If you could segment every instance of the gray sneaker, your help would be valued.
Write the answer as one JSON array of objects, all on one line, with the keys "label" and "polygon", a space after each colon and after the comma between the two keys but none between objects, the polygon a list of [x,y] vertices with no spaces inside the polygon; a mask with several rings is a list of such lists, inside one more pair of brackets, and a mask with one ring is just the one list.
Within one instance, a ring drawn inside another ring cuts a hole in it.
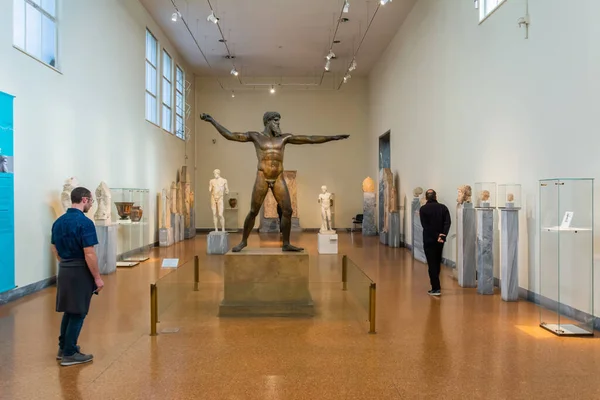
[{"label": "gray sneaker", "polygon": [[[61,360],[63,356],[63,350],[59,348],[56,358],[57,360]],[[76,346],[76,352],[80,353],[80,346]]]},{"label": "gray sneaker", "polygon": [[78,352],[70,356],[63,356],[62,358],[61,365],[63,366],[67,366],[85,363],[89,362],[93,360],[93,355],[89,354],[83,354]]}]

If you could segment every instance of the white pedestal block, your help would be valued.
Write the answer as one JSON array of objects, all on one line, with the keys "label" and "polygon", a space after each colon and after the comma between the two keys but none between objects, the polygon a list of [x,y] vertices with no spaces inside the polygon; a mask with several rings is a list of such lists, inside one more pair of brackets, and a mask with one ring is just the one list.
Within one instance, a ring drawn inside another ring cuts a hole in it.
[{"label": "white pedestal block", "polygon": [[318,254],[338,254],[338,235],[335,233],[318,233]]}]

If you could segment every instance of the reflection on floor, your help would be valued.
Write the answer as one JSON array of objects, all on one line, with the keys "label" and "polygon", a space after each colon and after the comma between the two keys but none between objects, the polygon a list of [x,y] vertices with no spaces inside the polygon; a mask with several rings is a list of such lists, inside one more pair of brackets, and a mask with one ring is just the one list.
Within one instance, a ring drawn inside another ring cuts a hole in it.
[{"label": "reflection on floor", "polygon": [[[379,246],[378,239],[340,233],[340,254],[347,254],[377,282],[378,298],[377,334],[369,336],[366,315],[340,289],[340,256],[316,254],[317,235],[312,233],[297,234],[292,241],[305,247],[311,256],[311,291],[319,313],[313,318],[286,318],[220,319],[216,317],[222,289],[221,270],[223,256],[207,256],[205,234],[168,249],[155,249],[149,261],[106,277],[106,290],[94,299],[80,339],[83,351],[94,353],[95,362],[81,366],[60,367],[55,359],[60,315],[54,311],[55,291],[53,287],[0,308],[0,399],[396,399],[519,399],[564,398],[574,395],[583,399],[600,399],[600,382],[597,378],[600,349],[595,338],[559,338],[538,327],[540,310],[529,302],[503,303],[499,296],[479,296],[474,289],[460,289],[447,269],[442,272],[443,297],[432,298],[425,293],[429,290],[426,266],[411,260],[409,251]],[[149,337],[149,283],[172,271],[159,269],[161,258],[177,258],[190,262],[158,284],[162,295],[159,331],[177,331]],[[200,257],[201,283],[198,293],[191,290],[193,255]],[[278,246],[278,235],[252,235],[251,246]],[[232,235],[232,244],[239,242],[239,235]]]}]

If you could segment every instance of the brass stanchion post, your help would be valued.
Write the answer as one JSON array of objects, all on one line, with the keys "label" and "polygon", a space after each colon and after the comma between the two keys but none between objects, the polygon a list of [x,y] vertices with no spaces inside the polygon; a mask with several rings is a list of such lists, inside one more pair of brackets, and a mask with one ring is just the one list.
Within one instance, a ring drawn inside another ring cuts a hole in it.
[{"label": "brass stanchion post", "polygon": [[158,312],[157,307],[158,303],[157,298],[157,288],[156,284],[150,284],[150,295],[151,305],[150,310],[151,324],[150,328],[151,328],[150,336],[157,336],[157,320],[158,320],[157,316]]},{"label": "brass stanchion post", "polygon": [[342,275],[343,291],[346,291],[347,289],[347,256],[345,255],[343,255],[342,262]]},{"label": "brass stanchion post", "polygon": [[199,258],[197,254],[194,259],[194,291],[199,291]]},{"label": "brass stanchion post", "polygon": [[376,323],[375,325],[376,317],[376,283],[371,283],[369,290],[369,317],[370,327],[369,334],[376,334]]}]

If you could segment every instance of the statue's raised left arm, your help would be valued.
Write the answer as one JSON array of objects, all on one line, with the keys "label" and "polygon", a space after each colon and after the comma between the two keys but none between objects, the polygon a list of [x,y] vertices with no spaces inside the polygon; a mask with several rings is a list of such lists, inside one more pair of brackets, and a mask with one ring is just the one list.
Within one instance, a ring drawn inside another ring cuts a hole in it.
[{"label": "statue's raised left arm", "polygon": [[350,135],[321,136],[294,135],[290,135],[288,139],[287,138],[287,143],[292,144],[314,144],[325,143],[331,141],[347,139]]}]

